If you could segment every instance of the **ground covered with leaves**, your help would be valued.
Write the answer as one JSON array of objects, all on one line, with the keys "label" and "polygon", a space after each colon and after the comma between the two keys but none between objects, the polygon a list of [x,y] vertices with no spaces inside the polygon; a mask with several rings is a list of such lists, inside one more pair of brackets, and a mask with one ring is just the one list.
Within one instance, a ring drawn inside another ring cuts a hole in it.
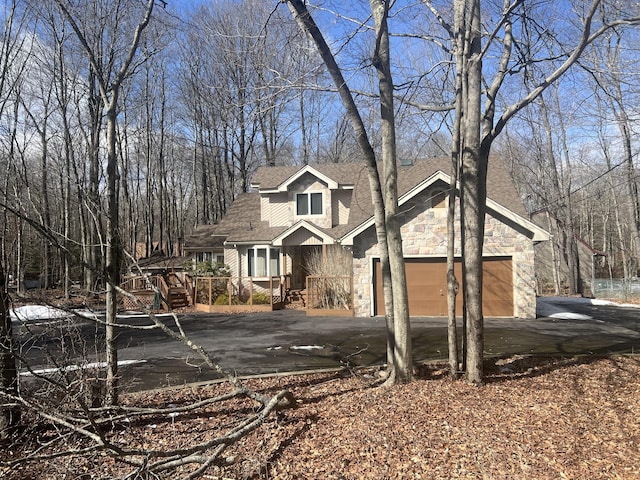
[{"label": "ground covered with leaves", "polygon": [[[640,479],[640,357],[523,358],[516,357],[488,363],[486,384],[480,387],[447,378],[444,365],[430,364],[418,368],[416,382],[389,388],[373,386],[377,377],[374,371],[344,374],[327,373],[248,380],[247,385],[269,395],[286,388],[293,393],[297,406],[274,413],[252,434],[225,450],[219,461],[207,469],[201,478],[238,479],[419,479]],[[223,433],[256,407],[255,402],[237,398],[184,414],[150,416],[132,423],[118,422],[106,434],[114,445],[152,449],[180,449]],[[132,469],[107,451],[94,451],[81,455],[50,458],[33,463],[19,464],[0,472],[6,479],[120,478]],[[124,403],[157,407],[178,406],[229,391],[228,385],[210,385],[127,395]],[[39,455],[55,452],[45,448],[56,432],[33,425],[27,444],[5,450],[0,459],[6,462],[39,449]],[[80,449],[88,446],[87,440],[70,434],[61,441],[51,443],[51,448]],[[162,478],[182,478],[191,467],[179,468]]]}]

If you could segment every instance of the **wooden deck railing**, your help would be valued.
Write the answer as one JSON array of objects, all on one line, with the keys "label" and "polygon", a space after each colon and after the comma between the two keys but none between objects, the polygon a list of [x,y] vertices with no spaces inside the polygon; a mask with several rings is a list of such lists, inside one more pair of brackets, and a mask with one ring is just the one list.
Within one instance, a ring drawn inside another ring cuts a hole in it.
[{"label": "wooden deck railing", "polygon": [[271,277],[197,277],[193,278],[194,303],[198,309],[213,311],[252,309],[259,307],[266,310],[281,307],[284,302],[286,283],[282,277],[278,276]]},{"label": "wooden deck railing", "polygon": [[[145,304],[154,309],[163,309],[167,310],[172,302],[172,289],[184,289],[192,305],[193,301],[193,292],[174,274],[169,284],[163,275],[148,275],[150,276],[139,275],[126,278],[121,284],[121,288],[135,295]],[[129,307],[136,307],[132,303]],[[175,276],[175,282],[172,280]]]}]

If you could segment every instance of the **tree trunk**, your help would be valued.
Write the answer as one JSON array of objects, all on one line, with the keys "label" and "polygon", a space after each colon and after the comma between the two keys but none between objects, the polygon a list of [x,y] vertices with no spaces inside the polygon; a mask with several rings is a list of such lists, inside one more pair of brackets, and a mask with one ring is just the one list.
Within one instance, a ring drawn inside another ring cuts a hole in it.
[{"label": "tree trunk", "polygon": [[19,393],[19,387],[11,319],[9,312],[9,297],[6,288],[6,278],[3,266],[4,258],[4,252],[2,250],[0,260],[0,391],[2,395],[0,395],[0,441],[5,440],[11,436],[20,421],[20,410],[16,403],[9,397],[17,397]]},{"label": "tree trunk", "polygon": [[122,249],[119,232],[118,171],[116,145],[116,131],[117,113],[115,107],[117,103],[117,97],[114,93],[113,102],[113,107],[106,112],[107,128],[107,217],[106,260],[105,264],[107,276],[106,303],[106,331],[105,335],[107,372],[106,381],[106,394],[105,401],[106,405],[118,405],[118,357],[116,327],[117,319],[117,295],[116,286],[120,285]]},{"label": "tree trunk", "polygon": [[374,54],[374,65],[378,73],[382,130],[382,157],[384,169],[384,199],[385,219],[393,299],[394,365],[396,377],[394,383],[407,383],[412,380],[413,374],[412,351],[406,277],[398,210],[395,114],[393,96],[393,83],[390,64],[389,34],[387,20],[389,4],[378,0],[370,0],[370,5],[376,28],[376,50]]},{"label": "tree trunk", "polygon": [[[89,183],[85,204],[90,212],[97,212],[100,204],[99,192],[100,162],[100,133],[102,122],[102,111],[99,97],[96,91],[96,80],[91,68],[89,68],[89,96],[88,100],[89,118],[91,119],[90,130],[89,165]],[[96,288],[97,279],[96,272],[101,269],[99,235],[98,226],[92,217],[91,213],[85,216],[86,236],[83,240],[83,262],[95,268],[84,268],[84,288],[90,291]]]},{"label": "tree trunk", "polygon": [[[300,0],[286,0],[293,17],[300,27],[314,42],[330,74],[337,89],[355,133],[356,140],[362,152],[366,163],[374,210],[374,216],[378,245],[383,275],[386,271],[386,262],[389,257],[389,248],[387,242],[385,206],[380,179],[377,167],[375,153],[370,142],[361,116],[348,86],[322,34],[309,13],[304,2]],[[393,327],[393,334],[388,334],[389,342],[393,342],[397,336],[395,332],[394,303],[394,286],[390,278],[383,277],[383,281],[387,324],[388,329]],[[388,374],[391,382],[395,382],[395,353],[387,358]],[[387,352],[396,351],[396,345],[388,345]],[[412,355],[406,348],[401,352],[405,355]]]},{"label": "tree trunk", "polygon": [[466,358],[467,378],[470,383],[480,384],[483,380],[483,349],[484,343],[483,326],[484,322],[482,306],[482,278],[483,272],[482,261],[486,196],[486,182],[488,153],[481,144],[481,125],[482,113],[481,109],[482,87],[481,32],[479,0],[471,0],[469,9],[470,19],[468,34],[469,48],[465,54],[466,66],[465,75],[467,90],[464,133],[464,149],[462,157],[461,182],[461,212],[463,236],[463,249],[462,256],[464,303],[466,316]]},{"label": "tree trunk", "polygon": [[[455,107],[451,154],[451,168],[447,210],[447,311],[448,323],[447,330],[449,366],[451,377],[457,377],[460,367],[460,354],[458,350],[458,339],[456,309],[456,298],[459,291],[459,283],[455,275],[455,219],[458,177],[460,166],[460,157],[463,146],[461,132],[463,105],[463,99],[466,98],[463,79],[465,64],[463,55],[459,53],[456,57],[455,97]],[[465,42],[465,24],[466,12],[464,3],[457,0],[455,4],[453,41],[457,52],[464,52]]]}]

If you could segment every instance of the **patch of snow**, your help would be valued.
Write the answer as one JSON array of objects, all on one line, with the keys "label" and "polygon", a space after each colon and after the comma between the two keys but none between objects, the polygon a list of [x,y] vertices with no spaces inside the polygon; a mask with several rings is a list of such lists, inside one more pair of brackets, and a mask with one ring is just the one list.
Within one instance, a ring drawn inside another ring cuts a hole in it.
[{"label": "patch of snow", "polygon": [[588,299],[565,297],[539,297],[537,303],[537,316],[542,317],[547,317],[559,319],[574,320],[587,320],[593,318],[590,316],[569,311],[568,311],[566,307],[558,303],[585,303]]},{"label": "patch of snow", "polygon": [[10,316],[13,321],[27,322],[31,321],[54,320],[72,317],[72,314],[66,311],[49,306],[43,305],[28,305],[20,307],[11,310]]},{"label": "patch of snow", "polygon": [[292,346],[291,345],[290,350],[312,350],[323,349],[324,347],[325,346],[313,345],[303,345],[301,346]]},{"label": "patch of snow", "polygon": [[608,300],[596,299],[591,299],[590,302],[592,305],[609,306],[613,306],[617,305],[616,303]]},{"label": "patch of snow", "polygon": [[[81,370],[85,370],[97,368],[106,368],[106,362],[94,362],[86,364],[78,365],[71,365],[60,368],[47,368],[24,372],[20,374],[24,376],[43,375],[63,371],[67,372]],[[118,361],[118,366],[133,365],[133,364],[146,363],[146,360],[126,360],[124,361]]]},{"label": "patch of snow", "polygon": [[588,315],[580,314],[572,312],[559,312],[548,315],[544,315],[553,318],[569,320],[588,320],[593,318]]},{"label": "patch of snow", "polygon": [[100,313],[90,309],[86,308],[82,309],[80,309],[74,310],[74,314],[83,318],[90,319],[96,319]]},{"label": "patch of snow", "polygon": [[640,305],[638,304],[629,304],[626,303],[622,304],[616,304],[617,306],[627,308],[640,308]]},{"label": "patch of snow", "polygon": [[618,303],[613,301],[600,299],[591,299],[590,301],[592,305],[609,306],[614,306],[628,308],[639,308],[640,310],[640,304],[622,303]]}]

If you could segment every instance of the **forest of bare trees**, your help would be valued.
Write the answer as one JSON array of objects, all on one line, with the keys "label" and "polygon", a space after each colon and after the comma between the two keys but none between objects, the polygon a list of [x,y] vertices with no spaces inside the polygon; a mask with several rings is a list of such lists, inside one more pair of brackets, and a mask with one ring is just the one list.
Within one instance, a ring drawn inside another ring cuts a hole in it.
[{"label": "forest of bare trees", "polygon": [[[376,222],[379,242],[389,242],[387,312],[392,312],[389,362],[395,361],[399,381],[411,380],[411,346],[403,280],[394,172],[397,162],[438,155],[451,157],[451,176],[458,179],[462,204],[465,278],[450,280],[450,296],[465,295],[465,352],[457,352],[456,331],[452,332],[451,373],[466,369],[468,381],[482,383],[481,259],[487,177],[491,175],[490,155],[500,157],[509,168],[527,211],[553,218],[553,256],[569,273],[568,293],[578,293],[579,242],[601,252],[595,265],[598,277],[630,280],[640,275],[640,206],[637,133],[640,79],[638,75],[640,4],[623,0],[488,0],[357,1],[234,0],[178,2],[159,0],[5,0],[1,9],[0,54],[0,261],[3,352],[10,349],[11,330],[4,284],[23,294],[29,285],[61,290],[67,298],[73,290],[107,294],[107,353],[119,277],[129,262],[157,253],[180,257],[184,240],[197,226],[219,222],[236,196],[249,190],[253,173],[259,166],[366,160],[377,205]],[[119,403],[116,383],[107,388],[104,405]],[[15,383],[8,382],[4,392],[14,392]]]},{"label": "forest of bare trees", "polygon": [[[157,6],[119,93],[115,140],[120,221],[119,230],[124,249],[139,258],[159,249],[168,255],[179,254],[181,243],[196,225],[217,222],[238,192],[247,191],[252,172],[260,165],[357,160],[361,155],[329,78],[316,53],[278,2],[228,2]],[[6,272],[15,280],[39,280],[43,286],[68,288],[71,281],[95,289],[96,275],[85,265],[100,267],[107,203],[108,112],[100,95],[100,75],[108,82],[119,70],[142,5],[137,1],[85,2],[77,24],[88,36],[84,47],[56,3],[17,1],[4,3],[1,89],[2,152],[3,254]],[[529,211],[548,210],[562,221],[567,260],[573,231],[607,256],[602,261],[603,272],[619,278],[637,276],[640,245],[634,135],[638,84],[634,69],[637,33],[620,25],[602,34],[570,71],[511,121],[492,149],[509,163]],[[450,153],[454,113],[454,67],[449,34],[442,24],[452,12],[432,1],[391,10],[389,19],[395,84],[398,157],[407,158]],[[531,7],[518,1],[482,6],[494,17],[506,7],[515,25],[513,55],[503,74],[510,82],[494,101],[496,113],[516,102],[554,71],[575,46],[580,24],[540,26],[529,17],[562,18],[561,9],[575,10],[578,23],[582,2]],[[382,145],[376,111],[375,73],[366,57],[371,40],[366,3],[347,12],[329,2],[323,2],[319,19],[334,17],[326,33],[350,84],[377,150]],[[487,50],[483,68],[486,82],[499,67],[495,51]],[[54,235],[77,260],[65,255],[42,236],[35,224]],[[632,17],[634,12],[616,11],[615,1],[596,2],[615,15]],[[96,55],[98,76],[84,52],[87,47]],[[595,13],[593,32],[602,25],[601,13]]]}]

